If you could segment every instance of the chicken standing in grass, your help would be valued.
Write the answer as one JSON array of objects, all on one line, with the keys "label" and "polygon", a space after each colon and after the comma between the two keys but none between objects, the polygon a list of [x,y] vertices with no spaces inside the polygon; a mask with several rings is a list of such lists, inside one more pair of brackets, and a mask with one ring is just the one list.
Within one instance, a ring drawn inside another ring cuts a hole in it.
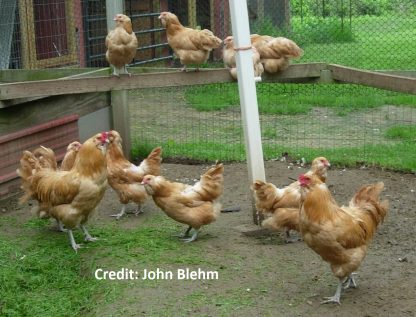
[{"label": "chicken standing in grass", "polygon": [[321,256],[323,260],[330,264],[332,272],[339,280],[335,295],[327,298],[321,303],[336,303],[340,304],[340,300],[342,288],[356,287],[354,273],[361,264],[367,252],[368,246],[376,231],[378,225],[383,222],[388,210],[388,200],[380,201],[380,194],[384,187],[382,182],[361,187],[351,200],[348,206],[338,206],[324,182],[316,175],[309,172],[299,177],[301,189],[300,229],[305,243],[314,251]]},{"label": "chicken standing in grass", "polygon": [[187,65],[194,64],[199,65],[205,63],[208,59],[211,51],[221,45],[222,41],[212,33],[214,32],[207,29],[199,30],[186,27],[183,26],[176,15],[170,12],[162,12],[159,17],[163,26],[166,28],[167,39],[168,43],[183,66],[182,71],[186,70]]},{"label": "chicken standing in grass", "polygon": [[[106,154],[108,139],[108,132],[103,132],[92,137],[83,143],[75,160],[73,168],[69,171],[61,171],[48,168],[42,168],[37,162],[33,154],[26,150],[20,162],[20,167],[17,171],[18,175],[22,178],[22,187],[26,193],[23,197],[23,201],[32,198],[39,202],[38,208],[45,216],[54,218],[66,227],[72,248],[76,251],[80,246],[75,242],[72,230],[78,227],[82,229],[86,241],[94,241],[97,239],[90,235],[85,226],[91,215],[102,198],[107,186],[107,177]],[[31,166],[35,166],[34,170]]]},{"label": "chicken standing in grass", "polygon": [[150,154],[137,166],[126,159],[123,153],[122,143],[122,139],[120,135],[117,131],[113,130],[109,132],[110,143],[107,154],[107,158],[108,180],[109,184],[116,192],[122,205],[121,211],[117,214],[111,215],[118,220],[125,214],[127,204],[131,201],[136,203],[137,205],[136,215],[143,212],[142,207],[148,196],[144,187],[141,183],[145,174],[160,175],[162,149],[158,147],[152,150]]},{"label": "chicken standing in grass", "polygon": [[177,221],[189,225],[183,237],[187,237],[191,230],[194,229],[193,237],[183,240],[188,243],[196,240],[200,229],[203,225],[207,225],[216,220],[221,210],[221,204],[216,201],[223,192],[223,165],[219,163],[212,167],[205,173],[201,177],[200,181],[193,185],[194,186],[176,182],[171,182],[160,176],[146,175],[141,183],[145,186],[147,193],[152,196],[155,203],[160,208],[171,218]]},{"label": "chicken standing in grass", "polygon": [[136,54],[138,46],[137,38],[132,28],[132,24],[130,18],[123,14],[117,14],[114,18],[116,25],[115,29],[109,32],[105,40],[105,44],[107,49],[106,54],[106,58],[109,63],[114,68],[113,75],[118,76],[121,74],[129,74],[126,67],[134,58]]}]

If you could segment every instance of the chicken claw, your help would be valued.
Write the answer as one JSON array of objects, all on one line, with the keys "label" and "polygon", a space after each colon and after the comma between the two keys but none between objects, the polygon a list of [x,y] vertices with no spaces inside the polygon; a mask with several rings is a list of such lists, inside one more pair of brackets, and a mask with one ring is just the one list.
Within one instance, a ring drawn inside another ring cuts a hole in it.
[{"label": "chicken claw", "polygon": [[182,240],[184,243],[188,243],[192,242],[196,240],[199,232],[199,230],[194,230],[194,233],[191,238],[186,239],[182,239]]},{"label": "chicken claw", "polygon": [[340,301],[341,292],[343,284],[342,280],[340,280],[335,293],[334,296],[330,297],[326,297],[324,298],[325,300],[321,302],[321,304],[334,303],[341,304]]},{"label": "chicken claw", "polygon": [[177,237],[182,238],[190,237],[189,236],[189,234],[192,228],[190,225],[185,232],[186,233],[180,234],[178,234]]},{"label": "chicken claw", "polygon": [[356,282],[354,278],[354,275],[358,275],[358,273],[354,273],[356,272],[352,273],[351,273],[343,283],[343,287],[344,289],[353,288],[357,288],[357,286]]},{"label": "chicken claw", "polygon": [[144,213],[143,206],[140,204],[138,204],[137,209],[134,213],[136,216],[142,213]]},{"label": "chicken claw", "polygon": [[125,214],[126,205],[123,205],[121,211],[117,214],[110,215],[111,217],[115,217],[117,221],[118,220]]},{"label": "chicken claw", "polygon": [[77,250],[81,248],[81,244],[77,244],[75,241],[72,231],[73,230],[68,229],[67,231],[68,233],[71,245],[75,252],[77,252]]},{"label": "chicken claw", "polygon": [[57,219],[57,222],[59,231],[63,232],[67,232],[68,230],[69,229],[65,229],[61,221]]},{"label": "chicken claw", "polygon": [[91,236],[85,227],[85,226],[82,225],[80,226],[85,236],[84,240],[89,242],[93,242],[99,240],[98,238],[94,237]]}]

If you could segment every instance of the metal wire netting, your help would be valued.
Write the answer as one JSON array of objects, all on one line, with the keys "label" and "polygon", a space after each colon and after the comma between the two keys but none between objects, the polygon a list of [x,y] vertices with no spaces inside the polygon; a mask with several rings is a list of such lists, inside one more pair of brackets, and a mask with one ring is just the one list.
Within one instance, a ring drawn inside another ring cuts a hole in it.
[{"label": "metal wire netting", "polygon": [[[364,164],[390,166],[407,169],[416,160],[415,139],[416,112],[414,106],[392,105],[388,101],[403,95],[391,92],[387,94],[382,90],[354,85],[322,85],[274,84],[261,83],[257,85],[262,135],[263,148],[266,159],[278,159],[287,154],[293,158],[299,159],[304,158],[308,160],[319,155],[325,155],[348,164],[360,163]],[[141,156],[157,145],[163,146],[166,157],[199,160],[245,160],[244,139],[237,84],[214,84],[216,85],[151,90],[147,89],[132,91],[130,108],[134,155]],[[378,105],[365,102],[368,98],[378,101]],[[337,97],[332,98],[327,94],[332,94]]]},{"label": "metal wire netting", "polygon": [[[343,161],[362,161],[389,166],[388,158],[380,160],[378,153],[388,153],[392,160],[401,162],[416,161],[415,100],[414,96],[354,85],[290,84],[258,83],[257,91],[265,156],[269,159],[280,157],[285,151],[297,158],[323,154],[343,157]],[[414,77],[416,68],[416,3],[412,0],[356,0],[319,1],[313,0],[248,0],[251,33],[288,37],[296,42],[304,52],[302,57],[291,63],[325,62],[372,70],[387,70]],[[136,153],[145,152],[150,146],[163,145],[168,156],[195,159],[209,159],[244,160],[244,141],[236,83],[162,89],[143,89],[130,91],[131,128]],[[0,3],[0,69],[39,69],[53,67],[106,67],[104,40],[107,32],[106,17],[106,0],[79,0],[75,1],[53,0],[5,0]],[[140,46],[132,64],[138,67],[153,66],[179,66],[166,42],[165,32],[157,18],[161,10],[176,13],[183,24],[196,28],[207,28],[223,39],[232,33],[227,0],[183,0],[147,1],[125,0],[125,13],[131,17]],[[205,67],[222,67],[222,49],[215,49]]]}]

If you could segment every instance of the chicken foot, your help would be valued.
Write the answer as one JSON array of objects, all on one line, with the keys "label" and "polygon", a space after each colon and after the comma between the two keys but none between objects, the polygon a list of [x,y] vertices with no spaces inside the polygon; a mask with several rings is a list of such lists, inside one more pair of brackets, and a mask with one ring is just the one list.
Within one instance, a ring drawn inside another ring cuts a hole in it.
[{"label": "chicken foot", "polygon": [[123,204],[121,211],[117,214],[110,215],[111,217],[115,217],[116,219],[117,220],[118,220],[125,214],[126,204]]},{"label": "chicken foot", "polygon": [[56,219],[59,231],[63,232],[67,232],[68,230],[69,229],[65,229],[62,222],[60,220]]},{"label": "chicken foot", "polygon": [[[199,229],[194,229],[194,233],[193,233],[192,237],[191,237],[187,239],[183,239],[184,242],[187,243],[191,242],[196,240],[199,232]],[[188,235],[190,230],[188,227],[187,233],[188,231]]]},{"label": "chicken foot", "polygon": [[336,303],[340,305],[341,304],[340,301],[341,293],[343,285],[343,283],[342,279],[340,279],[335,293],[332,297],[327,297],[323,298],[326,299],[320,303],[322,304],[331,303]]},{"label": "chicken foot", "polygon": [[354,275],[358,275],[358,273],[352,272],[343,283],[343,288],[346,289],[353,287],[353,288],[357,288],[357,284],[354,278]]},{"label": "chicken foot", "polygon": [[190,225],[185,232],[186,233],[180,234],[178,234],[177,237],[182,238],[190,237],[189,236],[189,234],[192,228]]},{"label": "chicken foot", "polygon": [[293,243],[297,242],[302,241],[302,238],[298,237],[299,236],[294,236],[294,237],[290,235],[290,230],[286,230],[285,233],[285,243]]},{"label": "chicken foot", "polygon": [[84,225],[80,225],[80,227],[83,232],[85,237],[84,240],[86,241],[93,242],[98,240],[98,238],[94,237],[91,236]]},{"label": "chicken foot", "polygon": [[138,204],[136,211],[134,213],[136,216],[142,213],[144,213],[143,206],[142,204]]},{"label": "chicken foot", "polygon": [[77,250],[81,248],[81,244],[77,244],[75,241],[72,230],[70,229],[67,230],[71,245],[71,247],[75,250],[73,251],[77,252]]}]

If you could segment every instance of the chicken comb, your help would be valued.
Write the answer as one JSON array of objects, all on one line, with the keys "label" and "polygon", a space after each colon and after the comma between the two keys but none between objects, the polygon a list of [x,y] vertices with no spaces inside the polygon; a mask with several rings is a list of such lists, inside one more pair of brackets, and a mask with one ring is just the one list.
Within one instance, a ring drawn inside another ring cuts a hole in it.
[{"label": "chicken comb", "polygon": [[109,138],[109,132],[107,131],[105,131],[101,133],[101,141],[103,142],[107,142]]},{"label": "chicken comb", "polygon": [[298,176],[298,180],[302,186],[302,184],[306,184],[308,179],[305,175],[306,174],[301,174]]}]

